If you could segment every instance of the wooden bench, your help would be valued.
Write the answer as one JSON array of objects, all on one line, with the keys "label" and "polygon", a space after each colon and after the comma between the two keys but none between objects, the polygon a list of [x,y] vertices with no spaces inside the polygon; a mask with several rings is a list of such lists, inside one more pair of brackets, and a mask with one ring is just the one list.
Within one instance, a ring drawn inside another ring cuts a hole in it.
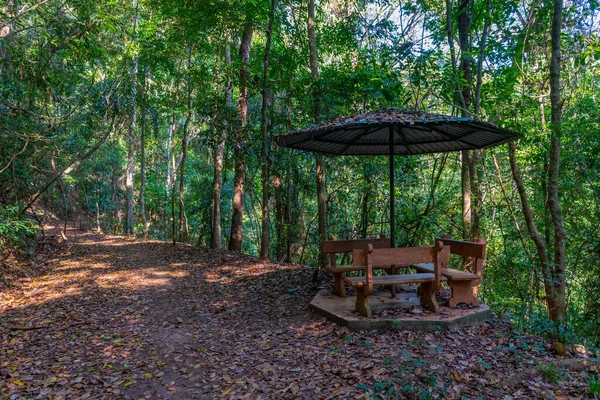
[{"label": "wooden bench", "polygon": [[[450,248],[450,254],[472,258],[472,272],[464,271],[448,268],[442,268],[441,272],[442,276],[446,278],[452,292],[448,306],[454,307],[461,303],[469,305],[478,305],[479,301],[474,292],[481,281],[482,273],[487,241],[484,239],[479,239],[475,242],[471,242],[454,240],[447,235],[441,238],[435,240],[440,241]],[[416,264],[410,265],[417,271],[421,273],[431,273],[434,269],[434,265],[430,263],[426,264]]]},{"label": "wooden bench", "polygon": [[321,253],[330,255],[330,265],[324,268],[333,274],[334,278],[334,293],[342,297],[346,297],[346,291],[344,285],[344,279],[346,272],[359,271],[365,271],[365,263],[356,263],[354,260],[352,265],[336,265],[336,254],[351,253],[355,250],[359,250],[366,249],[367,244],[372,244],[374,248],[388,248],[392,245],[390,238],[382,238],[380,239],[366,239],[344,240],[327,240],[322,242],[321,247]]},{"label": "wooden bench", "polygon": [[[442,278],[441,273],[442,269],[447,267],[450,257],[450,248],[444,245],[442,241],[437,241],[433,247],[396,248],[376,249],[369,243],[366,250],[356,250],[355,253],[363,252],[363,256],[366,260],[366,274],[362,277],[344,277],[345,282],[356,288],[357,294],[355,309],[363,315],[370,318],[372,314],[368,302],[368,296],[373,293],[373,285],[390,286],[404,284],[420,284],[421,299],[420,304],[435,312],[439,312],[439,306],[435,298],[435,293],[440,284]],[[430,263],[434,266],[433,272],[397,275],[373,276],[373,269],[380,266],[417,264],[420,263]],[[358,253],[356,259],[360,258]]]}]

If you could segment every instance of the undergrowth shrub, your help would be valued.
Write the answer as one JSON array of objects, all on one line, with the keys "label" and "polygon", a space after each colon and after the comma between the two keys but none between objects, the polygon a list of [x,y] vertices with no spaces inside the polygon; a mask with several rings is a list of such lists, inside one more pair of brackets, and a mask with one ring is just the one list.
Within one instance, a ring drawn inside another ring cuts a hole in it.
[{"label": "undergrowth shrub", "polygon": [[591,375],[588,379],[588,393],[591,395],[600,395],[600,377],[598,377]]},{"label": "undergrowth shrub", "polygon": [[18,206],[0,206],[0,254],[3,259],[12,254],[23,254],[29,251],[32,247],[36,236],[39,231],[39,225],[33,220],[25,215],[20,214]]}]

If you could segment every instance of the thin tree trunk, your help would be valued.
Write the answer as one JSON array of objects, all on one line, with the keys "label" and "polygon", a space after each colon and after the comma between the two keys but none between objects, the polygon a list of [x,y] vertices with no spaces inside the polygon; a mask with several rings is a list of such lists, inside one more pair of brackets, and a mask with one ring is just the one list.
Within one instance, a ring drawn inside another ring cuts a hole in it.
[{"label": "thin tree trunk", "polygon": [[[16,12],[14,0],[7,0],[2,10],[4,14],[8,20],[8,22],[0,21],[0,39],[6,39],[14,31],[13,22],[13,17]],[[0,73],[2,73],[4,69],[9,70],[13,67],[10,62],[9,52],[10,46],[0,46],[0,60],[3,60],[0,63]]]},{"label": "thin tree trunk", "polygon": [[147,240],[148,236],[148,224],[145,207],[145,197],[146,175],[146,145],[145,141],[146,127],[146,120],[147,100],[146,96],[147,92],[147,88],[146,88],[148,68],[146,66],[144,74],[144,81],[142,87],[142,108],[140,117],[141,119],[140,124],[141,136],[140,140],[141,154],[141,158],[140,173],[141,177],[140,188],[140,210],[143,226],[143,232],[144,240]]},{"label": "thin tree trunk", "polygon": [[171,123],[168,129],[168,136],[166,149],[167,151],[166,157],[167,167],[167,173],[165,185],[165,202],[163,215],[164,219],[164,227],[163,225],[164,233],[164,240],[167,241],[168,239],[168,218],[169,196],[172,178],[171,163],[171,148],[173,139],[174,121],[174,117],[172,114]]},{"label": "thin tree trunk", "polygon": [[[471,227],[471,239],[476,240],[480,238],[481,233],[480,218],[481,220],[482,194],[482,177],[481,168],[477,168],[482,164],[482,150],[476,150],[472,152],[470,166],[471,192],[472,196],[471,201],[472,216]],[[484,25],[479,45],[479,56],[477,62],[475,85],[475,91],[473,99],[473,114],[475,118],[480,119],[481,92],[483,69],[483,64],[485,57],[485,52],[490,26],[490,1],[487,1],[485,10]]]},{"label": "thin tree trunk", "polygon": [[244,153],[242,147],[245,143],[245,133],[248,108],[249,90],[248,85],[250,80],[248,63],[249,63],[250,50],[253,33],[253,24],[249,17],[244,28],[239,50],[239,54],[243,64],[240,70],[240,75],[241,81],[237,107],[240,119],[240,126],[236,133],[234,155],[235,162],[234,181],[234,191],[232,209],[232,218],[229,245],[229,250],[240,252],[242,250],[243,232],[244,196],[245,172],[245,168]]},{"label": "thin tree trunk", "polygon": [[[313,117],[316,124],[319,120],[320,112],[319,68],[316,47],[315,14],[315,4],[314,0],[308,0],[308,28],[309,50],[309,57],[311,76],[313,87],[312,93],[313,101]],[[321,242],[327,240],[327,219],[325,173],[325,163],[322,155],[316,155],[316,180],[317,192],[318,220],[319,238]],[[315,271],[314,280],[318,280],[319,269],[326,266],[328,262],[327,254],[320,254],[318,267]]]},{"label": "thin tree trunk", "polygon": [[[126,224],[125,235],[134,235],[134,197],[133,187],[135,163],[135,148],[136,142],[135,138],[136,120],[136,106],[137,84],[138,62],[137,50],[135,50],[133,56],[132,82],[131,103],[131,121],[128,133],[128,159],[126,171]],[[134,15],[133,32],[133,41],[135,46],[138,21],[137,13],[138,11],[138,0],[133,0],[134,7],[135,11]]]},{"label": "thin tree trunk", "polygon": [[278,173],[273,173],[273,183],[275,203],[276,236],[277,238],[276,242],[277,246],[275,250],[275,260],[279,262],[283,260],[285,251],[284,248],[284,242],[285,238],[284,234],[285,220],[285,209],[283,183],[281,175]]},{"label": "thin tree trunk", "polygon": [[178,228],[179,241],[183,243],[183,238],[184,216],[185,212],[184,207],[184,191],[185,181],[184,177],[185,173],[185,163],[187,155],[187,148],[189,124],[191,117],[191,94],[192,90],[191,79],[191,57],[193,46],[190,45],[188,57],[188,80],[187,89],[188,93],[187,100],[187,115],[183,130],[183,135],[181,145],[181,158],[179,176],[179,205]]},{"label": "thin tree trunk", "polygon": [[171,143],[171,150],[170,148],[171,158],[170,162],[171,164],[171,173],[172,173],[170,190],[171,194],[170,201],[171,199],[171,237],[173,246],[175,246],[177,238],[176,233],[175,205],[175,196],[176,174],[175,151],[175,139],[174,134]]},{"label": "thin tree trunk", "polygon": [[[461,53],[461,63],[460,67],[462,74],[463,84],[460,90],[462,94],[462,106],[461,115],[464,117],[470,117],[470,102],[471,104],[470,86],[472,75],[469,53],[470,4],[471,0],[459,0],[458,21],[459,44]],[[467,150],[461,151],[461,178],[462,200],[462,238],[467,240],[471,239],[472,229],[472,202],[471,179],[472,162],[471,151]]]},{"label": "thin tree trunk", "polygon": [[[211,220],[211,234],[210,247],[214,249],[220,248],[222,244],[221,223],[221,195],[223,180],[224,153],[227,137],[227,128],[224,127],[219,135],[217,120],[218,118],[218,105],[215,103],[213,115],[213,122],[214,124],[213,131],[217,141],[214,150],[213,194]],[[229,73],[229,68],[227,68],[228,77],[226,91],[226,108],[228,108],[232,102],[232,96],[231,77]],[[218,54],[215,61],[214,84],[214,95],[216,99],[219,66],[219,58]],[[225,61],[228,67],[231,65],[231,54],[229,42],[225,44]]]},{"label": "thin tree trunk", "polygon": [[269,257],[269,192],[268,188],[269,172],[269,157],[270,141],[268,135],[268,120],[267,116],[268,98],[269,60],[269,54],[271,45],[272,33],[275,12],[277,5],[277,0],[271,0],[271,8],[268,27],[266,33],[266,39],[263,68],[262,106],[261,113],[261,122],[262,142],[261,151],[262,173],[262,204],[261,227],[261,236],[260,259],[266,261]]},{"label": "thin tree trunk", "polygon": [[541,269],[544,280],[544,287],[549,310],[554,309],[552,302],[553,296],[552,297],[553,289],[551,280],[552,274],[549,264],[546,243],[539,231],[533,217],[533,212],[527,196],[526,189],[520,174],[520,170],[517,164],[515,152],[516,146],[514,143],[509,143],[509,156],[512,174],[521,202],[523,213],[529,234],[536,247],[538,258],[540,262]]},{"label": "thin tree trunk", "polygon": [[552,48],[550,67],[551,132],[550,157],[548,176],[548,204],[554,227],[554,257],[552,283],[553,283],[552,300],[548,299],[549,316],[552,321],[561,321],[565,316],[565,288],[566,252],[565,248],[566,234],[558,192],[560,162],[562,125],[562,104],[560,87],[561,61],[561,41],[563,0],[554,0],[551,36]]},{"label": "thin tree trunk", "polygon": [[[291,252],[292,234],[291,227],[292,205],[291,197],[292,192],[291,167],[291,149],[287,148],[286,182],[286,195],[285,220],[286,254],[285,263],[291,263]],[[288,71],[287,82],[287,98],[286,105],[287,123],[288,131],[291,131],[292,127],[291,110],[291,75]]]}]

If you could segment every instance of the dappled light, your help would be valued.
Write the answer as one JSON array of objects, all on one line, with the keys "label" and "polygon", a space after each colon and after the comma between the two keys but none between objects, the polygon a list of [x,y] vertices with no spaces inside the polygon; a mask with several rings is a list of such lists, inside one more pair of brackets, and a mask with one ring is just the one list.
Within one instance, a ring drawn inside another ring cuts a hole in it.
[{"label": "dappled light", "polygon": [[[311,283],[312,269],[308,267],[260,262],[255,258],[229,252],[168,244],[85,234],[51,258],[52,268],[42,271],[39,276],[24,279],[20,287],[2,292],[0,299],[0,372],[5,378],[0,394],[49,394],[66,397],[95,396],[103,395],[154,398],[211,397],[245,394],[251,397],[294,398],[305,392],[312,398],[336,396],[354,397],[381,384],[410,385],[410,392],[438,390],[443,384],[455,397],[467,390],[471,393],[486,393],[486,387],[497,387],[508,375],[508,392],[540,393],[551,388],[526,363],[514,367],[513,359],[525,356],[545,365],[555,359],[550,349],[538,339],[512,334],[511,325],[495,320],[483,326],[451,332],[426,333],[392,332],[355,333],[313,314],[307,305],[321,287]],[[573,352],[569,371],[589,371],[596,364],[587,364],[585,351]],[[577,393],[583,385],[574,381],[564,393]],[[397,382],[388,380],[398,371],[403,371]],[[523,379],[536,382],[536,386],[522,386]],[[484,377],[488,386],[477,386]],[[434,376],[436,384],[423,379]],[[325,285],[331,291],[329,279]]]}]

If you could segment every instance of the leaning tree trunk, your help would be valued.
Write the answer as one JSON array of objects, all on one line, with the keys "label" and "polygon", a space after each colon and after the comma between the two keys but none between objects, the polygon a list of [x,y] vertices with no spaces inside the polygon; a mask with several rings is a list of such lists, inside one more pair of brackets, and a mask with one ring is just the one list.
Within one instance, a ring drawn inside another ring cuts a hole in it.
[{"label": "leaning tree trunk", "polygon": [[[319,69],[316,48],[315,15],[315,5],[314,0],[308,0],[308,28],[309,50],[309,57],[311,76],[313,87],[312,93],[313,99],[313,117],[316,124],[319,121],[320,111]],[[316,178],[317,194],[318,218],[319,238],[321,242],[327,240],[327,218],[326,197],[325,174],[325,163],[322,155],[316,155]],[[320,253],[319,262],[319,268],[326,266],[328,262],[327,255]],[[319,269],[316,269],[314,279],[318,278]]]},{"label": "leaning tree trunk", "polygon": [[243,231],[244,195],[245,173],[245,168],[244,153],[242,147],[245,141],[245,133],[248,108],[249,90],[248,85],[250,80],[248,63],[249,63],[250,50],[253,33],[253,27],[252,22],[249,18],[245,26],[240,45],[239,52],[243,64],[240,70],[240,90],[237,107],[240,119],[240,126],[237,131],[235,137],[235,142],[234,157],[235,161],[234,182],[234,191],[232,209],[232,218],[229,245],[229,250],[238,251],[242,251]]},{"label": "leaning tree trunk", "polygon": [[550,153],[550,159],[548,175],[548,206],[552,219],[554,230],[554,257],[552,281],[553,285],[552,297],[547,300],[550,320],[561,321],[565,316],[565,272],[566,268],[565,264],[566,252],[565,248],[566,234],[558,192],[558,183],[560,163],[562,124],[562,106],[560,86],[561,62],[561,41],[563,0],[554,0],[554,5],[551,34],[552,48],[550,67],[551,132]]},{"label": "leaning tree trunk", "polygon": [[267,115],[268,99],[269,59],[275,10],[277,5],[277,0],[271,0],[271,8],[268,26],[266,34],[266,40],[264,57],[263,72],[262,102],[261,117],[262,144],[261,148],[262,170],[262,204],[261,227],[261,236],[260,259],[266,261],[269,257],[269,192],[268,188],[269,172],[269,148],[270,141],[268,137],[268,120]]}]

